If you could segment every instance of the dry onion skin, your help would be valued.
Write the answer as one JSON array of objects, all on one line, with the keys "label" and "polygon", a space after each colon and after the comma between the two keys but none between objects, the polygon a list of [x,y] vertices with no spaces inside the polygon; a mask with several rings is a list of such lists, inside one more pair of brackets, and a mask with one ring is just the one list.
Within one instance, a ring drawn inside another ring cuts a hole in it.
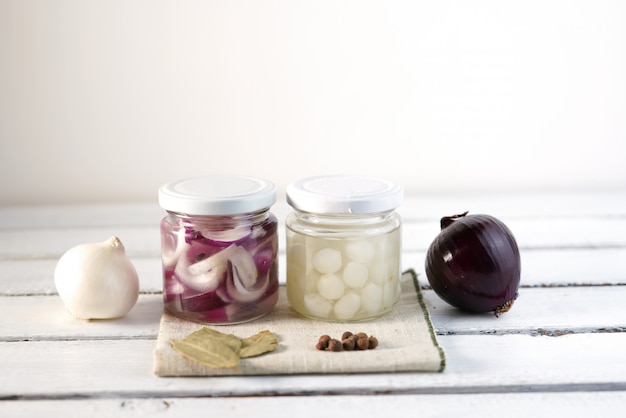
[{"label": "dry onion skin", "polygon": [[132,309],[138,299],[139,291],[139,280],[136,270],[125,252],[125,248],[119,238],[112,237],[103,242],[79,244],[65,252],[58,261],[54,273],[55,286],[61,299],[69,313],[79,319],[111,319],[123,317]]},{"label": "dry onion skin", "polygon": [[428,248],[425,264],[426,275],[433,290],[447,303],[460,309],[471,312],[494,312],[496,316],[510,310],[517,297],[520,282],[521,264],[518,245],[510,229],[502,222],[493,216],[481,214],[470,215],[466,212],[458,215],[448,216],[441,219],[441,231]]}]

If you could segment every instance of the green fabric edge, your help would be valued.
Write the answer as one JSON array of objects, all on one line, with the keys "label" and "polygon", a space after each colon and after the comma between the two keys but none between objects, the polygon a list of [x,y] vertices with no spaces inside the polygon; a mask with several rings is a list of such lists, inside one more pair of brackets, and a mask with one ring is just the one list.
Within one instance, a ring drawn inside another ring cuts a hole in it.
[{"label": "green fabric edge", "polygon": [[416,272],[411,268],[403,272],[403,274],[409,273],[412,277],[414,286],[416,291],[418,301],[422,310],[426,323],[427,323],[432,342],[438,350],[440,358],[440,366],[438,372],[441,372],[445,369],[446,361],[445,353],[442,347],[440,346],[436,337],[435,331],[431,321],[429,312],[424,301],[420,286],[418,280],[418,276]]}]

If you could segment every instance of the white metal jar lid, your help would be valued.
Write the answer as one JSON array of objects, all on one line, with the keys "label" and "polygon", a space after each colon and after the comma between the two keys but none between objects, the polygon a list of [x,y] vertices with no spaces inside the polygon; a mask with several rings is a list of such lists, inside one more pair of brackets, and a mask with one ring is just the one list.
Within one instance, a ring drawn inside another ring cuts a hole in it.
[{"label": "white metal jar lid", "polygon": [[248,213],[267,209],[276,202],[276,189],[273,183],[265,180],[251,177],[219,175],[189,178],[171,182],[164,185],[159,189],[159,204],[164,210],[192,215],[230,215]]},{"label": "white metal jar lid", "polygon": [[401,205],[403,198],[403,188],[395,183],[381,178],[356,175],[329,175],[305,178],[296,181],[287,186],[287,203],[297,210],[314,213],[329,214],[368,214],[392,210]]}]

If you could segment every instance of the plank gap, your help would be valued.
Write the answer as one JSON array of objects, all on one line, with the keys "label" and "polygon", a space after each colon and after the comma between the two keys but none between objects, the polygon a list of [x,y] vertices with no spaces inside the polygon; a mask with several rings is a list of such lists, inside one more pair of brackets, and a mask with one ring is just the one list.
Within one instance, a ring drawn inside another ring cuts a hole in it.
[{"label": "plank gap", "polygon": [[[599,382],[595,383],[539,384],[469,386],[439,387],[432,387],[382,390],[374,388],[370,389],[304,390],[285,391],[273,390],[254,394],[233,394],[228,392],[222,393],[207,394],[206,391],[184,391],[163,393],[159,391],[116,391],[94,392],[88,391],[70,394],[65,393],[31,394],[12,394],[0,396],[0,401],[90,400],[115,399],[143,399],[154,398],[161,399],[165,396],[169,399],[240,398],[293,397],[341,396],[430,395],[485,394],[553,393],[609,392],[626,390],[626,382]],[[158,378],[162,379],[179,379],[177,378]]]}]

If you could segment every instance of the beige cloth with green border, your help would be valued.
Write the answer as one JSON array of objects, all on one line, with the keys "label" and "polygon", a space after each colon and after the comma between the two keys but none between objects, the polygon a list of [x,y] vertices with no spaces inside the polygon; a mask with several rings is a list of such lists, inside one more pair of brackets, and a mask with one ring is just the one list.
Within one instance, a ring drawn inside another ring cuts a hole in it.
[{"label": "beige cloth with green border", "polygon": [[[270,330],[277,336],[280,346],[273,352],[256,357],[241,359],[236,370],[211,368],[185,358],[172,348],[171,340],[184,338],[204,325],[180,319],[166,312],[162,316],[154,354],[154,373],[158,376],[203,376],[349,373],[402,372],[441,372],[445,365],[445,355],[435,336],[428,312],[424,303],[415,272],[409,269],[402,276],[400,300],[392,312],[374,320],[354,323],[340,323],[320,321],[303,317],[292,310],[288,304],[284,286],[280,286],[280,296],[275,309],[269,314],[257,320],[237,325],[212,325],[207,327],[242,338],[251,336],[263,330]],[[373,350],[332,352],[316,350],[315,346],[320,336],[326,334],[339,339],[344,331],[361,332],[376,336],[380,345]]]}]

